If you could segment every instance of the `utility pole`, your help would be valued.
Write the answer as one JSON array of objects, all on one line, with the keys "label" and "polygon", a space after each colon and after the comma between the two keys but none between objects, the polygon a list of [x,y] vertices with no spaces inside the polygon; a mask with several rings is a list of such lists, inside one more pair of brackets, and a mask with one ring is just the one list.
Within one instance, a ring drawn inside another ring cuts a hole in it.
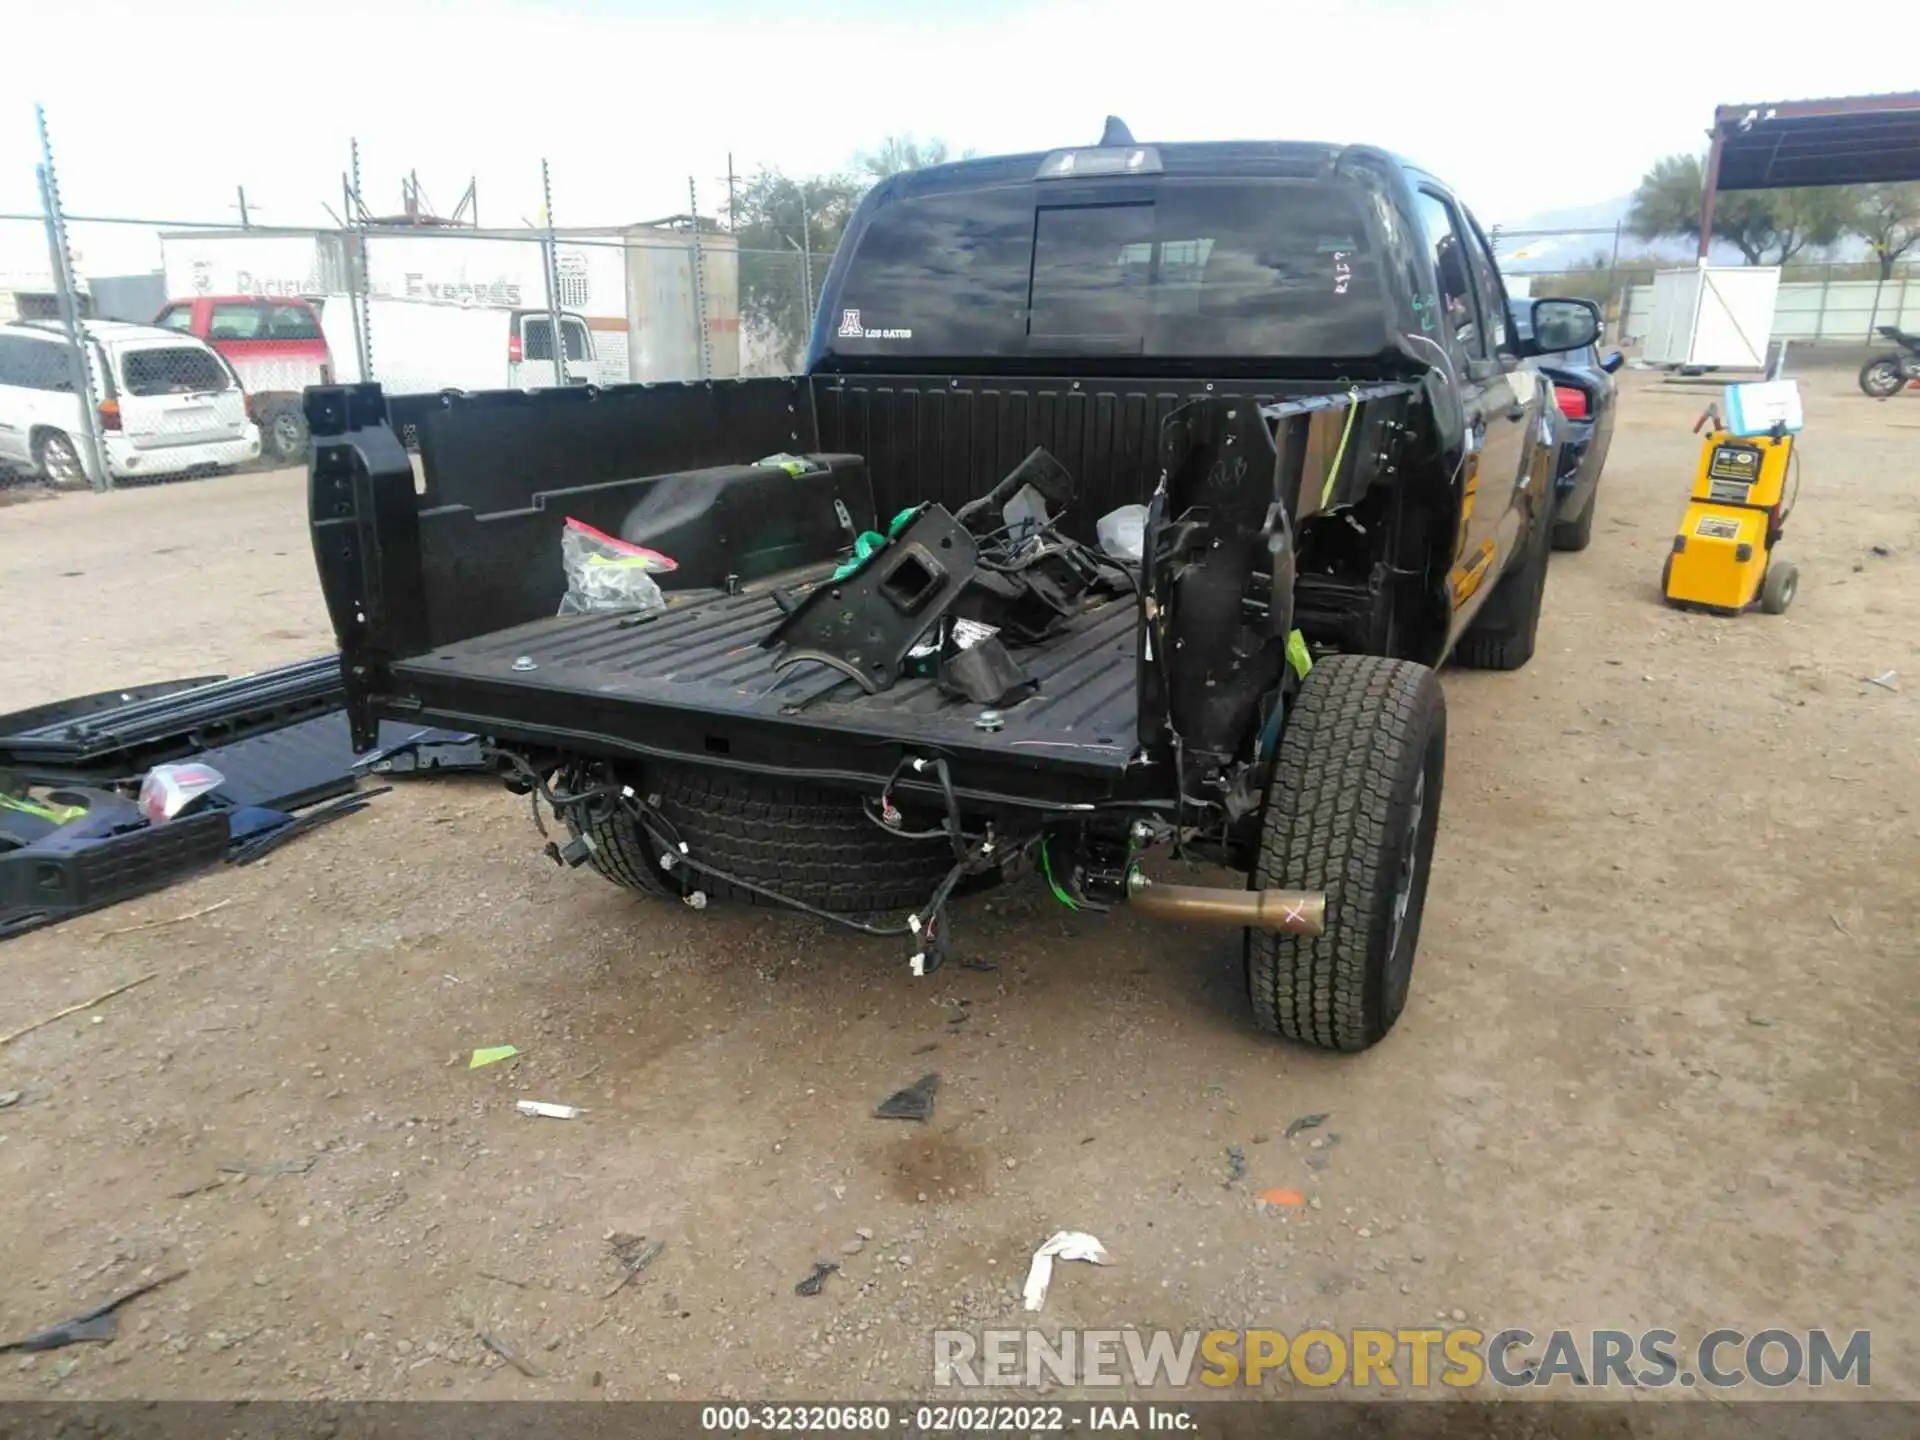
[{"label": "utility pole", "polygon": [[244,185],[238,185],[237,190],[238,210],[241,228],[250,228],[249,210]]},{"label": "utility pole", "polygon": [[737,180],[732,153],[728,151],[726,181],[728,189],[728,226],[730,231],[737,230]]}]

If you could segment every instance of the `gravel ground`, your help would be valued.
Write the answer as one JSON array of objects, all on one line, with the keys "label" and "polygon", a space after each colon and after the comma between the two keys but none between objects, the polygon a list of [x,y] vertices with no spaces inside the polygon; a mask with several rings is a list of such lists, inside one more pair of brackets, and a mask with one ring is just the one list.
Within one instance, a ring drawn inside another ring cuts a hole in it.
[{"label": "gravel ground", "polygon": [[[1045,1326],[1421,1326],[1442,1315],[1485,1327],[1872,1328],[1875,1395],[1919,1396],[1913,976],[1920,504],[1910,480],[1920,402],[1866,403],[1839,369],[1811,379],[1804,495],[1785,544],[1803,578],[1787,617],[1694,618],[1660,606],[1656,579],[1692,470],[1700,392],[1629,375],[1592,549],[1555,557],[1539,656],[1517,675],[1448,672],[1452,764],[1414,995],[1396,1033],[1368,1055],[1340,1059],[1262,1040],[1243,1015],[1237,937],[1068,914],[1035,885],[964,902],[955,919],[960,954],[998,966],[910,980],[899,946],[844,937],[805,919],[647,902],[542,859],[524,804],[477,780],[416,783],[262,861],[0,946],[0,1033],[147,974],[152,982],[1,1048],[0,1217],[0,1337],[32,1332],[159,1274],[188,1275],[128,1308],[116,1343],[0,1360],[0,1397],[885,1397],[926,1391],[932,1326],[1023,1325],[1017,1288],[1035,1243],[1059,1227],[1097,1234],[1115,1263],[1058,1270]],[[8,638],[3,709],[120,683],[298,659],[331,647],[305,541],[301,475],[282,471],[0,508]],[[879,1099],[931,1069],[944,1080],[928,1126],[869,1118]],[[630,1285],[609,1236],[665,1245]],[[524,1097],[586,1107],[571,1123],[518,1116]],[[1272,1212],[1255,1199],[1269,1185],[1301,1189],[1309,1206]],[[814,1299],[793,1292],[817,1259],[841,1266]],[[470,1071],[472,1047],[515,1044],[518,1059]],[[523,1375],[475,1338],[485,1332],[539,1373]]]}]

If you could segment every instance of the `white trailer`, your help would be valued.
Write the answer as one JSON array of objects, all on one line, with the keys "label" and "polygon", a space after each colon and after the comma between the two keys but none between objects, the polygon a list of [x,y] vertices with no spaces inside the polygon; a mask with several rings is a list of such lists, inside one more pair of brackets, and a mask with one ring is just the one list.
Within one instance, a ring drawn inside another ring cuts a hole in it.
[{"label": "white trailer", "polygon": [[1701,266],[1661,271],[1654,276],[1652,306],[1642,358],[1649,364],[1670,368],[1765,369],[1780,284],[1780,267],[1742,266]]}]

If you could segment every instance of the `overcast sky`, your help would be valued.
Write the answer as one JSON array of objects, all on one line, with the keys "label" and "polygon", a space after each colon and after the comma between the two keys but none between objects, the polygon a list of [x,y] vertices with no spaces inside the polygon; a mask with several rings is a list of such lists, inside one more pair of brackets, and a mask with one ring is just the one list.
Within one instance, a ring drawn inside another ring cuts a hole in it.
[{"label": "overcast sky", "polygon": [[1920,13],[1912,5],[1821,7],[1715,6],[1679,0],[1418,3],[1396,0],[632,0],[414,0],[218,3],[214,0],[6,0],[5,47],[16,57],[0,108],[0,211],[35,209],[33,100],[47,106],[68,211],[214,220],[233,217],[234,186],[244,183],[258,223],[326,223],[320,201],[336,202],[350,135],[360,138],[365,197],[377,209],[398,209],[400,175],[411,168],[443,210],[477,174],[483,223],[516,224],[539,214],[539,158],[551,162],[560,224],[618,224],[686,210],[688,174],[698,178],[703,212],[718,208],[729,154],[743,171],[765,163],[798,174],[834,169],[888,133],[910,132],[993,153],[1093,142],[1108,111],[1123,115],[1141,141],[1265,137],[1366,141],[1397,150],[1446,178],[1490,224],[1624,194],[1657,155],[1698,148],[1716,102],[1865,93],[1911,87],[1920,75]]}]

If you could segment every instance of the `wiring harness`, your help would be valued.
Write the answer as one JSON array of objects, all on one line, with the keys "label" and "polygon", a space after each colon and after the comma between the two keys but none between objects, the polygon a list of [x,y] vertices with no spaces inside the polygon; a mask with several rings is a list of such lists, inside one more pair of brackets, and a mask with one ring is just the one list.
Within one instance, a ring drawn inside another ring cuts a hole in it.
[{"label": "wiring harness", "polygon": [[[518,752],[492,747],[488,753],[504,772],[511,787],[528,793],[535,825],[547,843],[546,852],[560,865],[579,865],[592,856],[593,842],[588,836],[592,817],[612,808],[628,815],[662,871],[680,881],[683,899],[701,909],[705,894],[694,884],[694,876],[727,885],[770,902],[862,934],[883,938],[910,937],[916,946],[909,963],[914,976],[929,974],[947,959],[946,905],[961,882],[1019,859],[1042,843],[1039,834],[1009,845],[998,839],[990,825],[980,834],[965,831],[958,802],[944,759],[915,757],[902,760],[884,786],[877,802],[861,801],[869,820],[905,841],[948,839],[955,860],[926,902],[897,923],[886,923],[825,909],[757,883],[696,856],[669,817],[645,801],[633,787],[616,779],[581,785],[580,765],[546,773]],[[908,773],[932,773],[945,801],[945,818],[937,830],[909,830],[891,795],[895,785]],[[565,845],[552,839],[542,812],[542,803],[574,833]]]}]

